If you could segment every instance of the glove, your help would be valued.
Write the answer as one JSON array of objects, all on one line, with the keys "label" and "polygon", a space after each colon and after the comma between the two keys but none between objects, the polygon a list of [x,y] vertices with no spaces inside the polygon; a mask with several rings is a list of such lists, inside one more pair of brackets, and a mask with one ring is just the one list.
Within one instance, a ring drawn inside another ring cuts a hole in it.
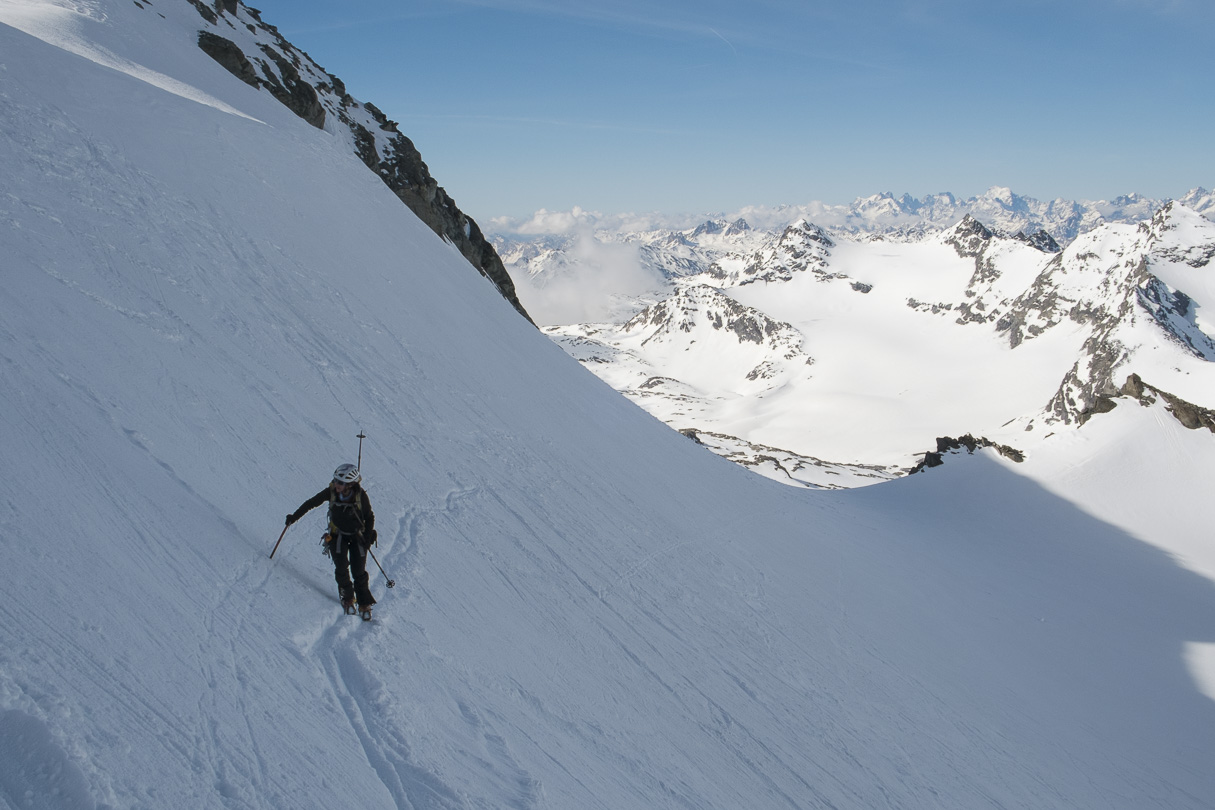
[{"label": "glove", "polygon": [[289,514],[286,516],[285,525],[290,527],[296,520],[294,514]]},{"label": "glove", "polygon": [[376,529],[372,529],[370,533],[370,545],[378,545],[378,533]]}]

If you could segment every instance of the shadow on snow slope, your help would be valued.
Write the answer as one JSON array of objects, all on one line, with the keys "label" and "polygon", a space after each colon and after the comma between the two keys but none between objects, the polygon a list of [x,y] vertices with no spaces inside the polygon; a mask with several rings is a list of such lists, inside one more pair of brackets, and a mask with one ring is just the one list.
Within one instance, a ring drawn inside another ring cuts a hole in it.
[{"label": "shadow on snow slope", "polygon": [[[1215,705],[1198,691],[1183,659],[1187,643],[1215,641],[1215,587],[1154,549],[1087,515],[995,461],[980,456],[919,478],[821,497],[754,487],[741,498],[712,506],[673,486],[667,494],[690,507],[678,529],[655,533],[646,524],[661,518],[630,495],[586,492],[588,508],[615,518],[608,527],[588,515],[552,512],[549,486],[529,487],[470,489],[423,521],[417,540],[403,545],[420,565],[431,542],[454,546],[443,565],[456,577],[422,576],[411,592],[403,646],[422,655],[363,646],[369,671],[406,670],[443,685],[444,698],[425,709],[404,709],[395,697],[377,688],[377,740],[411,727],[411,743],[421,750],[480,751],[462,767],[481,769],[500,803],[521,807],[983,807],[1200,808],[1214,799]],[[389,559],[396,568],[411,566],[394,552]]]}]

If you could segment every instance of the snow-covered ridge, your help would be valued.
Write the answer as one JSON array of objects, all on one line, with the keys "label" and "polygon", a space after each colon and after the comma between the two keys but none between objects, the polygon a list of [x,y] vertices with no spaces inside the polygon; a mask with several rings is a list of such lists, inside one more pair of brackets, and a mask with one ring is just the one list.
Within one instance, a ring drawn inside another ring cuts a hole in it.
[{"label": "snow-covered ridge", "polygon": [[204,24],[198,34],[198,46],[235,76],[251,86],[265,90],[308,123],[346,139],[350,148],[400,199],[438,234],[454,244],[476,269],[491,280],[520,313],[528,317],[515,292],[514,283],[495,250],[474,220],[464,214],[431,174],[411,140],[373,104],[359,101],[348,93],[343,82],[281,36],[276,27],[263,21],[259,12],[236,0],[219,0],[211,6],[199,0],[190,0]]}]

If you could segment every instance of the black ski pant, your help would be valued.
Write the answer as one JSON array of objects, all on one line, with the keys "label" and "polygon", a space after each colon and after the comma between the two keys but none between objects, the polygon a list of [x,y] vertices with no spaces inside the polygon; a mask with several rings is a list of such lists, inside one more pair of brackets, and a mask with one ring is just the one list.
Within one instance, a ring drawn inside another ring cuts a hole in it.
[{"label": "black ski pant", "polygon": [[346,535],[338,534],[330,542],[331,557],[335,566],[335,579],[343,599],[352,594],[360,606],[369,606],[375,603],[369,588],[369,575],[366,569],[367,549],[360,543],[361,537],[357,535]]}]

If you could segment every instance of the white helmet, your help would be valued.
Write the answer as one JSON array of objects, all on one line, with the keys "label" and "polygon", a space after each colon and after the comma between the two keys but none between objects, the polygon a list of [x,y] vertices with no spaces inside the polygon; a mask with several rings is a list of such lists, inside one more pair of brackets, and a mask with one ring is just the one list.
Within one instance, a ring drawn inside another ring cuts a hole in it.
[{"label": "white helmet", "polygon": [[360,470],[353,464],[346,463],[338,466],[334,473],[333,480],[339,483],[353,484],[359,482],[361,478]]}]

